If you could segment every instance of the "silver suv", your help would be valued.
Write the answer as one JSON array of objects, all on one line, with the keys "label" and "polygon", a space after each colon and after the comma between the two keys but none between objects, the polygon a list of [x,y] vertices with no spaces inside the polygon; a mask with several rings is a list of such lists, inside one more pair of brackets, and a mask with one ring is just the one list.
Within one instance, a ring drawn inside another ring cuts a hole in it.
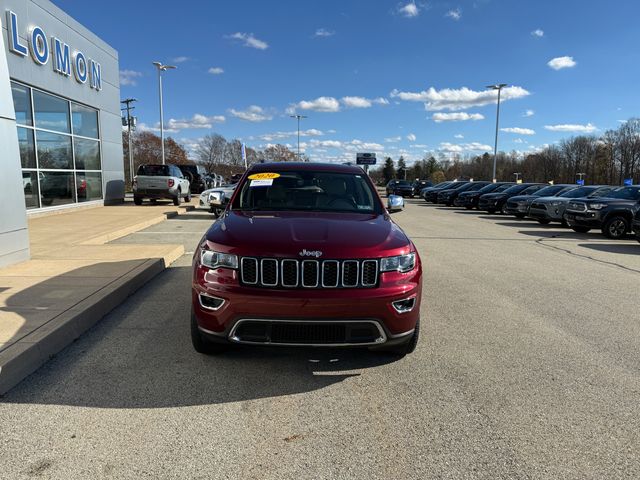
[{"label": "silver suv", "polygon": [[147,198],[154,202],[158,199],[168,199],[173,200],[174,205],[180,205],[183,198],[188,202],[191,202],[190,184],[181,171],[177,166],[170,164],[163,165],[155,164],[148,164],[139,166],[136,177],[134,177],[133,185],[134,203],[141,206],[143,199]]}]

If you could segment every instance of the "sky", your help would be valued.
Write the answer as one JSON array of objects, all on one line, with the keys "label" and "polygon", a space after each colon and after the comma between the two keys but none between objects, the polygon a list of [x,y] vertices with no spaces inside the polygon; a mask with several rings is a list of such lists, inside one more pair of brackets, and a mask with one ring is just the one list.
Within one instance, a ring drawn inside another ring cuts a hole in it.
[{"label": "sky", "polygon": [[356,152],[376,152],[378,156],[404,157],[411,163],[429,153],[471,155],[493,150],[496,115],[496,94],[486,89],[487,84],[506,83],[501,102],[499,150],[529,152],[573,135],[601,133],[640,113],[640,27],[640,3],[636,0],[482,0],[397,2],[392,0],[245,0],[223,1],[111,0],[106,8],[75,0],[52,1],[119,51],[121,98],[135,97],[139,128],[157,131],[159,120],[157,76],[153,60],[178,66],[163,77],[165,124],[168,134],[192,151],[200,138],[214,132],[259,149],[278,142],[296,149],[296,121],[290,114],[307,115],[301,122],[301,149],[314,161],[354,161]]}]

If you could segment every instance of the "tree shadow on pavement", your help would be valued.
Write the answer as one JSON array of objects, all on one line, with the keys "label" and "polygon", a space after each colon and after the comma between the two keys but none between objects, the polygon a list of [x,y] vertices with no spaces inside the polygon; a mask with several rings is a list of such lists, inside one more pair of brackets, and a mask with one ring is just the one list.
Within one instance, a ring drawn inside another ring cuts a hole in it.
[{"label": "tree shadow on pavement", "polygon": [[[173,267],[162,272],[81,337],[3,397],[2,402],[63,405],[102,408],[156,408],[216,404],[296,394],[321,389],[362,374],[362,369],[373,368],[397,361],[397,356],[363,350],[338,349],[253,348],[239,347],[219,356],[207,356],[196,353],[192,348],[189,331],[191,274],[191,267]],[[28,289],[18,295],[30,295]]]}]

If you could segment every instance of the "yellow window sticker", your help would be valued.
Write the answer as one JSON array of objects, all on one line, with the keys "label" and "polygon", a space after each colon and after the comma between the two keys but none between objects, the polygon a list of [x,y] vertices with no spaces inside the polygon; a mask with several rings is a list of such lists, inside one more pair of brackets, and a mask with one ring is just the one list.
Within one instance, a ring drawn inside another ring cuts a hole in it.
[{"label": "yellow window sticker", "polygon": [[248,177],[251,180],[264,180],[275,179],[280,177],[280,174],[276,173],[271,173],[265,172],[263,173],[259,173],[253,174]]}]

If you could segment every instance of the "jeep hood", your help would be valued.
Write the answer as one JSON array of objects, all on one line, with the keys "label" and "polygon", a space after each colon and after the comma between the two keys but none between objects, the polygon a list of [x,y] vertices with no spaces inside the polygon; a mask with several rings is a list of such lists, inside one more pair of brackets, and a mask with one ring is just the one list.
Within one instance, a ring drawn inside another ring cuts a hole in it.
[{"label": "jeep hood", "polygon": [[346,213],[294,212],[243,212],[230,210],[211,226],[206,235],[206,239],[213,244],[209,247],[219,250],[245,256],[281,256],[297,258],[304,249],[308,252],[318,251],[322,252],[321,258],[371,258],[404,253],[410,250],[410,241],[401,229],[386,215]]}]

